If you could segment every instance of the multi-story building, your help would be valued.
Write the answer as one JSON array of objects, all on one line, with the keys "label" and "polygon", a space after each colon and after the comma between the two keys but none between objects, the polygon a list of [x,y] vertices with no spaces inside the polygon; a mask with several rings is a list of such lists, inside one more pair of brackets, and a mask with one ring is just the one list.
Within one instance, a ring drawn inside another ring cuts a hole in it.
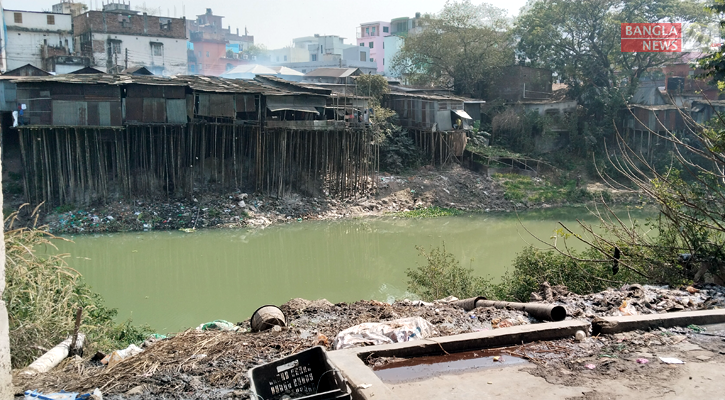
[{"label": "multi-story building", "polygon": [[54,72],[65,73],[82,68],[85,65],[71,66],[69,70],[59,66],[58,70],[48,68],[49,64],[55,67],[56,63],[49,63],[50,60],[58,56],[68,56],[73,54],[74,49],[72,23],[72,15],[46,12],[42,12],[11,10],[3,10],[3,15],[5,27],[2,57],[2,72],[12,70],[27,64]]},{"label": "multi-story building", "polygon": [[188,58],[188,69],[191,74],[219,75],[236,66],[247,62],[249,58],[247,52],[254,43],[254,37],[249,35],[245,28],[244,35],[240,35],[238,27],[235,33],[231,31],[231,25],[224,29],[222,21],[224,16],[214,15],[211,8],[207,8],[205,14],[197,15],[196,20],[189,20],[186,24],[187,33],[190,39]]},{"label": "multi-story building", "polygon": [[303,73],[309,72],[318,68],[359,68],[364,73],[377,73],[377,64],[370,60],[370,48],[344,43],[344,38],[334,35],[317,35],[293,39],[293,46],[287,48],[270,51],[270,59],[269,64],[273,66],[285,66]]},{"label": "multi-story building", "polygon": [[187,42],[185,17],[180,19],[151,16],[145,13],[141,15],[136,11],[131,10],[129,4],[119,3],[108,3],[103,5],[102,11],[90,11],[73,18],[74,43],[82,56],[90,57],[93,66],[110,73],[116,73],[133,66],[144,66],[155,74],[168,76],[187,73]]},{"label": "multi-story building", "polygon": [[357,37],[357,42],[360,47],[368,47],[370,52],[370,61],[377,63],[377,73],[384,73],[385,63],[385,45],[384,38],[391,35],[390,31],[391,27],[389,22],[377,21],[363,24],[358,28]]},{"label": "multi-story building", "polygon": [[421,21],[421,13],[416,13],[414,18],[404,17],[392,19],[390,23],[390,35],[383,38],[383,45],[385,50],[384,55],[385,61],[383,67],[383,74],[390,77],[399,77],[397,71],[392,69],[392,61],[399,52],[403,44],[404,39],[409,33],[418,31],[422,28]]}]

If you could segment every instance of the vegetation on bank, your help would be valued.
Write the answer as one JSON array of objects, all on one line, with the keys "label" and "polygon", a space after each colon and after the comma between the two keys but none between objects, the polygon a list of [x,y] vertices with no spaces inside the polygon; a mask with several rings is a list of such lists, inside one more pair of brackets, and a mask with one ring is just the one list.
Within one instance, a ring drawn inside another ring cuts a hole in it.
[{"label": "vegetation on bank", "polygon": [[75,316],[79,307],[84,308],[80,331],[86,334],[86,350],[90,352],[113,350],[126,347],[131,343],[141,343],[152,332],[148,326],[133,326],[130,320],[120,323],[113,322],[118,310],[105,307],[102,297],[85,284],[79,272],[69,267],[65,261],[66,255],[46,254],[43,248],[55,248],[51,240],[56,239],[43,228],[12,228],[18,213],[14,213],[5,218],[6,286],[3,298],[8,308],[12,368],[22,368],[72,334],[75,323]]},{"label": "vegetation on bank", "polygon": [[562,185],[556,185],[547,180],[539,178],[534,178],[523,175],[511,174],[495,174],[493,177],[505,188],[504,199],[514,202],[541,203],[561,203],[566,202],[579,204],[595,200],[601,198],[609,204],[612,200],[611,194],[606,190],[595,193],[588,190],[580,185],[577,185],[577,180],[568,180]]},{"label": "vegetation on bank", "polygon": [[462,215],[463,211],[453,208],[448,208],[436,206],[430,206],[407,211],[398,212],[393,215],[403,218],[430,218]]}]

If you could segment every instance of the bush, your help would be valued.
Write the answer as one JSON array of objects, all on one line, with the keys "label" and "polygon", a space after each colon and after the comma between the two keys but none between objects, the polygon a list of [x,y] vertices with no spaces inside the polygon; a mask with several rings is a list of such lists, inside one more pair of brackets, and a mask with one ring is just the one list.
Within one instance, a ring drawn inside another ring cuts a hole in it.
[{"label": "bush", "polygon": [[11,229],[16,214],[11,214],[5,221],[8,229],[5,233],[6,261],[6,287],[3,298],[7,305],[9,320],[11,359],[13,368],[22,368],[69,336],[73,332],[76,310],[83,306],[83,315],[80,331],[86,334],[86,343],[92,353],[98,350],[106,351],[126,347],[131,343],[140,343],[152,332],[148,326],[132,327],[130,320],[120,324],[113,323],[118,310],[105,307],[101,296],[93,291],[84,283],[80,274],[65,263],[65,255],[40,256],[37,250],[38,245],[54,247],[50,239],[57,239],[42,228],[29,228]]},{"label": "bush", "polygon": [[440,247],[431,247],[429,250],[416,246],[420,256],[425,259],[426,264],[420,265],[415,269],[407,269],[406,274],[408,278],[408,290],[420,296],[423,300],[430,301],[451,296],[462,298],[490,295],[490,282],[482,277],[473,277],[473,270],[461,267],[453,255],[446,250],[445,243]]}]

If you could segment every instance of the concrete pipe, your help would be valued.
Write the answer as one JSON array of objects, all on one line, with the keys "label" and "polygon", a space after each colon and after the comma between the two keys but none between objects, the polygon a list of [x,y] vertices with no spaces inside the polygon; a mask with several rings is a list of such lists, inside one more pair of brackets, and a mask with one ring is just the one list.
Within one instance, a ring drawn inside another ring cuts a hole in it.
[{"label": "concrete pipe", "polygon": [[544,321],[561,321],[565,319],[567,315],[566,309],[563,306],[539,303],[522,303],[499,301],[492,301],[483,299],[475,302],[476,307],[493,307],[501,309],[508,308],[527,312],[528,314],[537,319]]},{"label": "concrete pipe", "polygon": [[454,305],[462,308],[466,311],[470,311],[476,308],[476,303],[481,300],[486,300],[486,298],[484,297],[474,297],[472,298],[460,300],[457,301],[452,303]]}]

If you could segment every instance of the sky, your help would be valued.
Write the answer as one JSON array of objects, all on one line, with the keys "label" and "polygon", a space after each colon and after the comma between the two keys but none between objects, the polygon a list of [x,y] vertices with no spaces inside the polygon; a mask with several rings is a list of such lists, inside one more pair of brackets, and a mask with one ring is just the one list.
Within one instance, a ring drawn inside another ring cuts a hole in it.
[{"label": "sky", "polygon": [[[224,16],[224,26],[231,26],[233,33],[238,27],[242,35],[246,26],[250,35],[255,36],[255,43],[265,45],[269,50],[291,45],[293,38],[315,35],[337,35],[347,38],[347,43],[355,43],[356,28],[362,23],[382,20],[386,21],[403,16],[413,17],[416,12],[433,13],[440,11],[445,4],[446,0],[369,0],[358,2],[339,0],[205,0],[130,0],[132,10],[138,7],[155,8],[158,16],[160,7],[162,16],[180,17],[185,16],[189,19],[195,19],[197,15],[205,13],[206,8],[211,8],[214,14]],[[60,0],[2,0],[2,6],[7,9],[31,11],[50,11],[53,4]],[[527,0],[489,0],[488,3],[508,11],[510,16],[516,16]],[[100,9],[104,0],[80,0],[92,9]],[[481,0],[472,0],[473,3],[480,4]]]}]

